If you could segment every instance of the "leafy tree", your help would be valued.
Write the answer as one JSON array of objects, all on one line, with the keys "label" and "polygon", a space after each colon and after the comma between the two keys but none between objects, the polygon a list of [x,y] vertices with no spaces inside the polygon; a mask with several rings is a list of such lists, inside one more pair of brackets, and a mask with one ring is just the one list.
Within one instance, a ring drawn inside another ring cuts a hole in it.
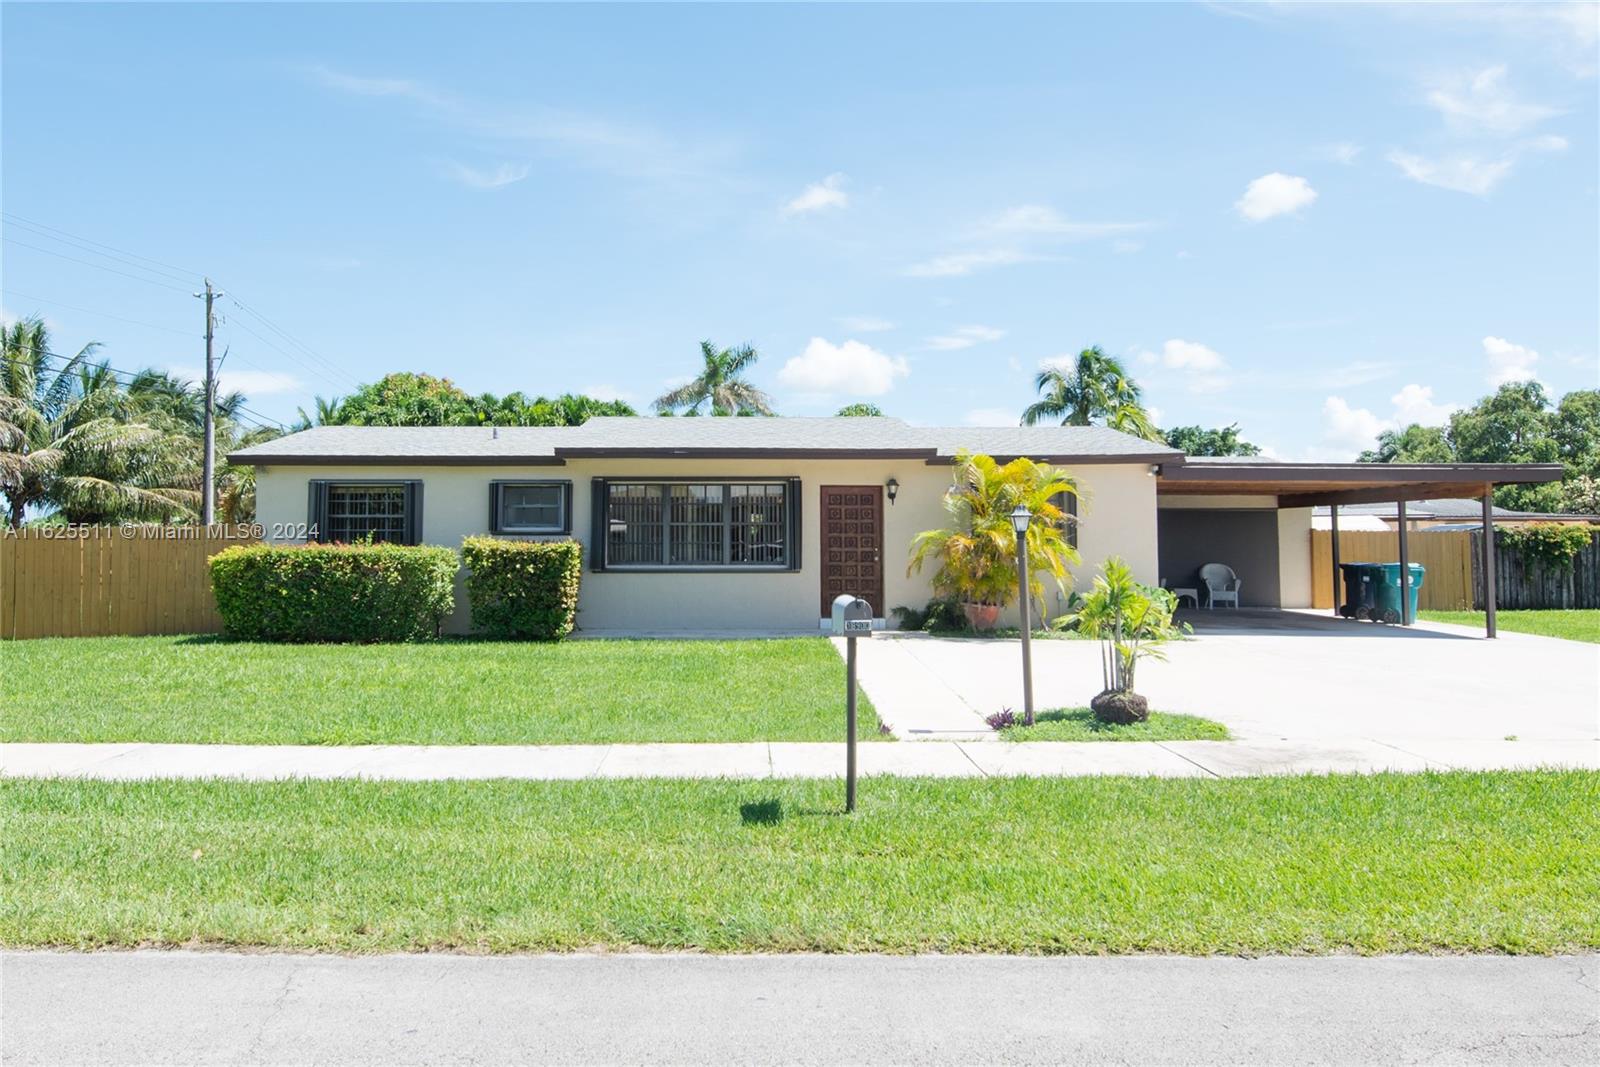
[{"label": "leafy tree", "polygon": [[1098,345],[1079,351],[1070,368],[1048,367],[1040,371],[1035,380],[1035,389],[1043,396],[1025,409],[1021,420],[1023,425],[1059,420],[1061,424],[1085,426],[1100,422],[1112,428],[1152,441],[1164,441],[1161,431],[1151,422],[1141,402],[1142,391],[1117,358],[1107,355]]},{"label": "leafy tree", "polygon": [[1164,432],[1166,443],[1181,450],[1188,456],[1257,456],[1262,450],[1257,446],[1240,438],[1237,423],[1218,429],[1206,429],[1196,425],[1175,427]]},{"label": "leafy tree", "polygon": [[1427,427],[1416,423],[1401,430],[1384,430],[1379,435],[1377,449],[1364,451],[1358,458],[1358,462],[1375,463],[1443,463],[1454,462],[1456,458],[1455,449],[1443,427]]},{"label": "leafy tree", "polygon": [[0,328],[4,364],[0,364],[0,492],[6,499],[6,519],[13,528],[21,526],[30,507],[53,507],[69,522],[83,522],[190,518],[198,509],[199,454],[177,420],[153,406],[132,405],[107,365],[89,362],[98,345],[87,345],[58,368],[51,369],[49,332],[39,319],[26,319]]},{"label": "leafy tree", "polygon": [[885,414],[879,407],[870,403],[852,403],[840,409],[836,415],[840,417],[881,417]]},{"label": "leafy tree", "polygon": [[1567,466],[1569,477],[1584,476],[1600,479],[1600,389],[1575,390],[1562,397],[1552,420],[1551,435],[1555,440],[1561,461]]},{"label": "leafy tree", "polygon": [[657,398],[654,405],[659,413],[668,414],[682,410],[684,414],[700,414],[704,407],[713,415],[734,415],[738,414],[773,415],[770,397],[740,376],[760,358],[757,350],[748,344],[735,348],[718,349],[710,340],[701,341],[702,370],[692,381]]},{"label": "leafy tree", "polygon": [[[1459,461],[1469,463],[1552,463],[1561,460],[1560,447],[1551,434],[1552,421],[1547,393],[1538,381],[1508,382],[1471,408],[1452,413],[1448,432]],[[1495,491],[1495,504],[1517,510],[1556,511],[1561,505],[1561,485],[1550,484],[1503,486]]]},{"label": "leafy tree", "polygon": [[952,487],[943,501],[952,521],[948,528],[925,531],[914,536],[908,574],[920,572],[930,559],[938,563],[932,586],[939,595],[957,598],[966,604],[1004,606],[1015,600],[1020,592],[1016,561],[1016,535],[1009,516],[1019,503],[1026,505],[1034,516],[1026,535],[1030,571],[1029,596],[1037,600],[1043,596],[1043,578],[1048,575],[1060,588],[1065,578],[1067,565],[1079,562],[1078,552],[1067,541],[1067,523],[1073,521],[1060,506],[1066,494],[1077,495],[1076,482],[1063,471],[1022,457],[1001,466],[989,455],[958,455]]},{"label": "leafy tree", "polygon": [[365,384],[338,402],[339,424],[352,425],[409,426],[454,426],[479,424],[475,400],[448,379],[407,372],[390,373],[375,383]]}]

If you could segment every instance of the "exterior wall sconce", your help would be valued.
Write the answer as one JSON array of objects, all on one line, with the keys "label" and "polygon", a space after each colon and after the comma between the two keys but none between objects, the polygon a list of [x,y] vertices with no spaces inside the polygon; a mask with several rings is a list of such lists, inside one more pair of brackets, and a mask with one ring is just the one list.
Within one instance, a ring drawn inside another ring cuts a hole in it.
[{"label": "exterior wall sconce", "polygon": [[1150,464],[1148,472],[1150,476],[1155,477],[1160,476],[1162,469],[1160,464]]},{"label": "exterior wall sconce", "polygon": [[885,485],[887,499],[892,506],[898,494],[899,486],[897,479],[891,476],[887,481]]}]

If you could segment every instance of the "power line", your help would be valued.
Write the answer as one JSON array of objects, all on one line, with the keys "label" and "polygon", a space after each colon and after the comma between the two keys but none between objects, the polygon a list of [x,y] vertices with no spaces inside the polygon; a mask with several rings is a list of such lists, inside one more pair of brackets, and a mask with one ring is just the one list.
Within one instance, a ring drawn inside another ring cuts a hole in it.
[{"label": "power line", "polygon": [[0,292],[28,300],[38,301],[49,305],[141,326],[154,330],[175,334],[188,338],[195,336],[188,331],[145,322],[40,297],[11,288],[0,288]]},{"label": "power line", "polygon": [[14,224],[23,226],[29,235],[59,242],[68,246],[154,274],[162,274],[181,282],[191,282],[198,274],[142,256],[25,219],[10,213],[0,213]]},{"label": "power line", "polygon": [[78,259],[50,249],[26,243],[10,237],[0,237],[4,242],[60,258],[69,261],[156,286],[181,292],[190,292],[187,288],[117,270],[99,263]]},{"label": "power line", "polygon": [[359,387],[360,382],[332,361],[322,356],[309,346],[245,303],[235,295],[229,298],[236,306],[258,320],[268,328],[304,352],[310,357],[321,363]]},{"label": "power line", "polygon": [[312,374],[316,375],[337,389],[342,390],[346,387],[328,375],[325,371],[277,345],[240,322],[224,322],[224,328],[236,327]]}]

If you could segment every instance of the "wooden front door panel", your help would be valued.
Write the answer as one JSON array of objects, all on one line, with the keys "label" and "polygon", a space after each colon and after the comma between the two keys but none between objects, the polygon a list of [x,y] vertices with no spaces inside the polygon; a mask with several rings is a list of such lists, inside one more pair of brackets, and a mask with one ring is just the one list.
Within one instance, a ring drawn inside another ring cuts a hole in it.
[{"label": "wooden front door panel", "polygon": [[846,593],[867,599],[877,617],[885,617],[883,570],[883,531],[882,486],[821,486],[821,618],[829,618],[835,597]]}]

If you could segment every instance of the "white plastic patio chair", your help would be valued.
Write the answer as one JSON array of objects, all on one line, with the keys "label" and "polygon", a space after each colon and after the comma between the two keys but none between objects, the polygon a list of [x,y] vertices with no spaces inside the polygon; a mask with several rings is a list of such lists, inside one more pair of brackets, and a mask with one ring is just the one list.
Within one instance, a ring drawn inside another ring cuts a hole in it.
[{"label": "white plastic patio chair", "polygon": [[1215,609],[1218,602],[1230,603],[1236,611],[1239,606],[1239,598],[1242,582],[1231,568],[1226,565],[1218,563],[1207,563],[1200,568],[1198,574],[1207,591],[1207,609]]}]

